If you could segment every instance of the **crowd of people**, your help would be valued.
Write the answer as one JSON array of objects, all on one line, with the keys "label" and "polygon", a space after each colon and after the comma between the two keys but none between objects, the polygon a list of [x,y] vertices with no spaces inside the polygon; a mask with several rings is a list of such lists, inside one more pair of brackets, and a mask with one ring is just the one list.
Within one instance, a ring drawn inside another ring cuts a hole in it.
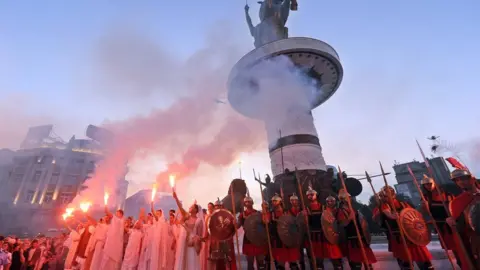
[{"label": "crowd of people", "polygon": [[69,239],[67,234],[62,234],[52,238],[41,234],[33,239],[20,239],[14,236],[4,237],[0,235],[0,241],[2,245],[0,249],[0,270],[64,270],[64,260],[68,251]]},{"label": "crowd of people", "polygon": [[[377,260],[370,246],[368,229],[360,212],[351,206],[349,193],[342,189],[336,196],[327,197],[324,205],[319,201],[316,191],[310,187],[305,194],[305,210],[296,194],[289,196],[288,210],[281,195],[275,194],[269,202],[264,201],[260,210],[255,210],[252,198],[247,195],[243,201],[244,208],[240,212],[238,219],[229,211],[224,208],[220,200],[208,204],[207,209],[202,209],[196,202],[186,210],[174,191],[173,195],[179,210],[170,209],[166,215],[161,209],[153,209],[153,203],[149,213],[141,209],[136,221],[133,217],[125,218],[122,209],[112,213],[105,207],[105,216],[97,220],[84,213],[86,221],[79,222],[74,229],[69,226],[70,234],[62,234],[54,238],[47,238],[43,234],[32,240],[20,240],[14,237],[1,238],[3,245],[0,250],[0,270],[59,270],[63,269],[96,270],[214,270],[242,268],[235,250],[234,237],[218,238],[224,229],[223,235],[233,236],[232,232],[245,225],[251,216],[259,215],[259,227],[265,226],[268,240],[262,244],[249,233],[243,235],[241,255],[246,257],[247,269],[285,269],[287,265],[292,269],[305,269],[308,263],[311,269],[324,269],[324,261],[329,259],[335,270],[344,269],[344,261],[348,262],[350,269],[373,269]],[[463,215],[467,206],[479,201],[480,188],[471,174],[465,170],[455,170],[452,174],[452,180],[464,191],[455,198],[436,189],[434,180],[425,176],[422,182],[425,200],[422,206],[431,213],[438,226],[443,247],[455,253],[456,262],[462,269],[480,270],[480,256],[479,237],[467,216]],[[379,203],[373,214],[374,220],[380,224],[388,238],[389,250],[397,260],[400,269],[411,269],[415,263],[421,270],[434,269],[430,252],[427,247],[406,237],[399,224],[399,212],[413,207],[396,199],[394,188],[385,185],[376,195]],[[300,244],[292,244],[285,241],[285,233],[278,224],[285,221],[285,217],[296,217],[304,216],[307,228]],[[344,231],[345,239],[340,241],[338,228]],[[68,224],[73,224],[79,217],[73,217]],[[339,226],[329,228],[326,221]],[[449,214],[444,206],[446,202],[450,205]],[[216,224],[214,228],[209,222],[215,219]],[[228,214],[220,215],[221,211]]]}]

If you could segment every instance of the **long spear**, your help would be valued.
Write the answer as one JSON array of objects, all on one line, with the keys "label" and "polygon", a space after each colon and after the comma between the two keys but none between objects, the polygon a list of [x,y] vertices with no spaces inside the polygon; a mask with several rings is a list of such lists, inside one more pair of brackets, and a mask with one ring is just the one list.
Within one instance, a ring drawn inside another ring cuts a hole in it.
[{"label": "long spear", "polygon": [[365,269],[367,269],[369,264],[369,263],[363,243],[362,236],[361,236],[357,221],[357,214],[354,209],[352,205],[350,195],[349,197],[348,191],[345,184],[340,166],[338,166],[339,175],[344,191],[348,194],[346,197],[347,202],[350,210],[354,215],[353,221],[357,236],[358,241],[362,252],[362,256],[365,264]]},{"label": "long spear", "polygon": [[[390,208],[394,211],[398,218],[398,212],[395,206],[393,198],[391,192],[389,191],[389,187],[385,174],[383,167],[381,162],[379,162],[385,185],[387,195],[389,200]],[[399,230],[401,237],[402,243],[406,252],[409,262],[411,270],[415,268],[414,267],[412,259],[411,254],[408,248],[404,233],[403,228],[399,223],[397,219],[396,221],[399,226]]]},{"label": "long spear", "polygon": [[[455,266],[450,256],[446,245],[442,235],[440,232],[439,228],[429,208],[427,208],[427,212],[431,220],[434,227],[438,234],[439,239],[446,253],[447,259],[448,257],[450,264],[451,262],[452,269],[455,269]],[[417,179],[413,173],[409,165],[407,165],[407,168],[419,193],[421,197],[422,202],[426,204],[428,204],[424,196]]]},{"label": "long spear", "polygon": [[[240,251],[239,246],[239,240],[238,236],[237,221],[235,217],[233,221],[234,222],[235,230],[236,244],[237,248],[237,252],[235,252],[236,263],[238,268],[236,269],[241,269],[241,265],[239,255]],[[236,216],[235,202],[233,188],[233,184],[231,184],[230,189],[232,204],[232,208],[234,216]]]},{"label": "long spear", "polygon": [[[273,254],[272,249],[270,235],[269,226],[266,222],[265,224],[264,222],[267,235],[267,239],[269,252],[270,261],[270,265],[271,267],[273,263],[274,264]],[[259,184],[260,188],[260,192],[262,200],[261,209],[262,207],[262,221],[263,219],[264,211],[263,207],[264,201],[265,203],[262,186],[260,179],[260,172],[258,175]],[[254,177],[256,180],[255,170],[254,168],[253,171]]]},{"label": "long spear", "polygon": [[[461,253],[465,255],[463,256],[466,261],[468,268],[466,269],[475,269],[468,252],[459,233],[455,227],[451,227],[453,233],[455,237],[456,243],[457,241],[461,252]],[[429,175],[434,181],[436,190],[440,194],[444,194],[441,189],[438,183],[435,179],[433,172],[427,159],[417,139],[416,142],[423,159]],[[444,196],[441,196],[442,202],[443,205],[448,216],[448,217],[452,217],[449,207],[448,207],[446,202]]]},{"label": "long spear", "polygon": [[[304,212],[304,214],[303,214],[306,226],[309,245],[310,247],[310,254],[311,262],[313,266],[313,269],[317,269],[316,260],[313,249],[313,243],[311,238],[309,222],[308,221],[308,217],[306,213]],[[307,210],[304,198],[303,192],[298,175],[298,171],[296,167],[295,168],[295,177],[297,182],[298,192],[299,192],[302,205],[304,211],[305,211]]]}]

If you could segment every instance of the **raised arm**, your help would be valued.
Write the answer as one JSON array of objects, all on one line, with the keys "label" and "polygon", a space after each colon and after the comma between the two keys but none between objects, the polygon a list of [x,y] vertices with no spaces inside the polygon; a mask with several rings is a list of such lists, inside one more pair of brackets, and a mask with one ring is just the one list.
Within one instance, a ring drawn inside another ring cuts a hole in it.
[{"label": "raised arm", "polygon": [[175,191],[174,191],[172,195],[176,202],[177,206],[179,210],[182,215],[182,216],[184,220],[187,216],[188,218],[188,212],[183,208],[182,204],[179,200],[177,195]]},{"label": "raised arm", "polygon": [[153,217],[154,217],[157,222],[158,220],[158,216],[157,216],[155,211],[154,208],[154,204],[155,203],[151,202],[151,213]]},{"label": "raised arm", "polygon": [[245,13],[247,25],[248,25],[251,36],[255,37],[255,28],[252,22],[251,18],[249,14],[249,8],[248,4],[246,5],[245,6]]}]

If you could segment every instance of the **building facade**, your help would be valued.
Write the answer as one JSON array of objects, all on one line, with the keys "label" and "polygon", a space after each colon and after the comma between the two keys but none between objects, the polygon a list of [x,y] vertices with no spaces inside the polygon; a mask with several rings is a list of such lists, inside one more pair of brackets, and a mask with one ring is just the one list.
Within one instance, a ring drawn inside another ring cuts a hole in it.
[{"label": "building facade", "polygon": [[[420,203],[421,199],[420,195],[416,186],[408,170],[408,165],[419,182],[423,179],[423,175],[429,175],[425,163],[417,161],[413,161],[407,163],[399,164],[395,164],[393,167],[395,174],[396,179],[398,184],[394,185],[397,193],[411,198],[412,202],[416,204]],[[438,184],[444,186],[451,185],[450,175],[450,171],[443,157],[436,157],[431,159],[427,159],[433,172],[434,177]]]},{"label": "building facade", "polygon": [[[74,198],[77,194],[85,188],[84,182],[92,176],[98,163],[104,158],[106,149],[97,141],[89,139],[76,139],[74,135],[67,143],[53,135],[52,126],[39,126],[30,129],[20,149],[12,153],[10,163],[0,168],[0,204],[10,210],[3,213],[0,228],[1,232],[34,233],[58,227],[61,222],[60,217],[65,208]],[[119,181],[115,197],[120,199],[115,204],[121,207],[125,201],[128,184],[124,175]]]}]

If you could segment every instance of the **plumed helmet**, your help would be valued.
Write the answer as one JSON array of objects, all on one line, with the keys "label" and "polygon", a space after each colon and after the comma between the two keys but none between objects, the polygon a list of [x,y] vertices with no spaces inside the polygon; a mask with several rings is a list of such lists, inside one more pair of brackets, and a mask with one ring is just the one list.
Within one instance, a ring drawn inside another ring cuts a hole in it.
[{"label": "plumed helmet", "polygon": [[388,192],[390,192],[390,193],[393,197],[396,193],[394,188],[390,186],[384,186],[383,188],[382,186],[381,192],[382,192],[384,196],[388,196]]},{"label": "plumed helmet", "polygon": [[223,203],[218,197],[217,200],[214,205],[217,206],[223,206]]},{"label": "plumed helmet", "polygon": [[423,178],[421,182],[422,186],[424,184],[434,184],[434,180],[426,175],[424,173]]},{"label": "plumed helmet", "polygon": [[471,173],[469,171],[461,169],[455,169],[451,174],[451,178],[452,180],[466,176],[471,176]]},{"label": "plumed helmet", "polygon": [[290,197],[290,201],[299,200],[298,195],[297,197],[295,193],[291,196]]},{"label": "plumed helmet", "polygon": [[271,201],[274,202],[282,202],[283,200],[276,192],[275,194],[272,198]]},{"label": "plumed helmet", "polygon": [[246,196],[244,199],[244,203],[247,202],[249,202],[253,204],[253,200],[250,196]]},{"label": "plumed helmet", "polygon": [[343,189],[340,189],[338,193],[338,197],[340,200],[344,200],[351,196],[346,190],[342,188]]},{"label": "plumed helmet", "polygon": [[336,202],[336,198],[332,196],[328,196],[326,199],[327,202]]},{"label": "plumed helmet", "polygon": [[312,195],[317,195],[317,192],[310,186],[309,186],[307,191],[306,194],[307,196]]}]

